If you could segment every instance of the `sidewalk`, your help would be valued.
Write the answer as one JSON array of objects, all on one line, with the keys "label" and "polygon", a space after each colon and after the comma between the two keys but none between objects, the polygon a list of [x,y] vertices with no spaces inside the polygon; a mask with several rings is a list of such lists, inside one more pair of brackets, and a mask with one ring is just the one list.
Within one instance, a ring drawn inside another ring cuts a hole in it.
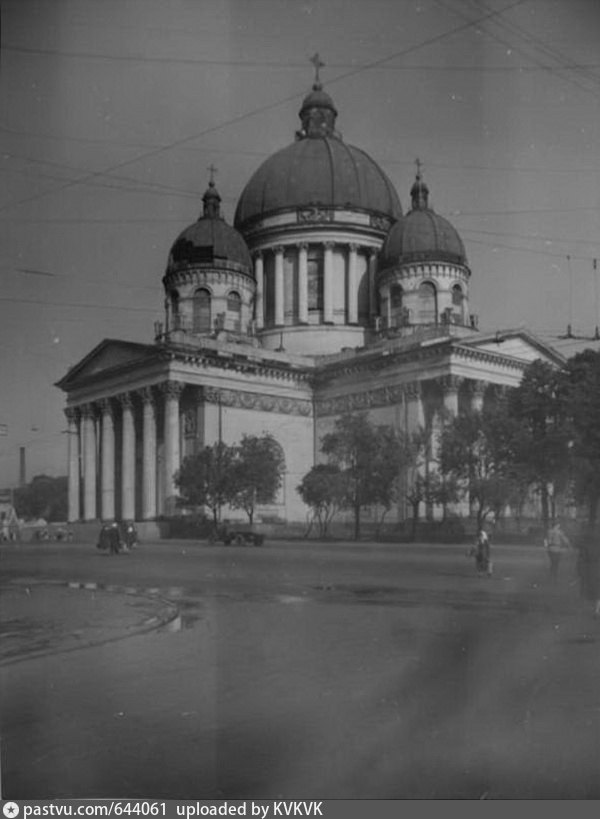
[{"label": "sidewalk", "polygon": [[177,606],[158,596],[158,590],[113,586],[103,586],[93,583],[41,582],[29,578],[3,584],[0,588],[0,665],[6,665],[36,656],[66,652],[114,641],[155,629],[173,620],[178,614]]}]

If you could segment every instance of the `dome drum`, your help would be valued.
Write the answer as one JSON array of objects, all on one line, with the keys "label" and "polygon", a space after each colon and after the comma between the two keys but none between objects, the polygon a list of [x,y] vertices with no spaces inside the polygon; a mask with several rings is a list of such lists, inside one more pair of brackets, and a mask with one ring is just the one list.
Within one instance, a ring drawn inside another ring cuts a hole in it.
[{"label": "dome drum", "polygon": [[179,287],[173,287],[166,292],[167,329],[169,333],[178,332],[188,337],[215,336],[220,330],[243,336],[251,336],[254,331],[253,315],[254,311],[254,287],[249,287],[249,280],[245,277],[227,275],[217,279],[210,275]]}]

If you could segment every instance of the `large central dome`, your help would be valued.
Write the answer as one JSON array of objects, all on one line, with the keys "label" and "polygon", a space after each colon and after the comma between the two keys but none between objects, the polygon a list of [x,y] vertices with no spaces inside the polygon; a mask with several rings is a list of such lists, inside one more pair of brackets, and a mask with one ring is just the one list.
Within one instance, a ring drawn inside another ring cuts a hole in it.
[{"label": "large central dome", "polygon": [[327,207],[346,208],[384,215],[396,221],[402,214],[399,198],[390,180],[377,164],[363,151],[344,142],[335,130],[336,109],[330,96],[316,83],[303,102],[300,112],[302,128],[297,134],[297,141],[282,149],[265,161],[253,175],[242,193],[236,211],[234,223],[237,229],[241,229],[252,220],[284,210],[307,207]]}]

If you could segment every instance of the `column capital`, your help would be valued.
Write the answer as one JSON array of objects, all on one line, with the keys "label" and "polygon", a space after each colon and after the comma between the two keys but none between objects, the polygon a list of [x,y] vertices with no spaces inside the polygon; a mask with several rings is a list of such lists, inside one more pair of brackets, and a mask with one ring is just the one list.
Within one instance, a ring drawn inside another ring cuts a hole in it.
[{"label": "column capital", "polygon": [[356,254],[360,246],[357,242],[352,242],[348,244],[349,251]]},{"label": "column capital", "polygon": [[483,397],[483,396],[488,385],[486,381],[471,379],[469,382],[470,391],[473,396],[479,397]]},{"label": "column capital", "polygon": [[164,381],[160,386],[161,391],[163,392],[166,398],[179,398],[184,389],[185,385],[183,382],[175,381]]},{"label": "column capital", "polygon": [[255,260],[262,259],[263,257],[263,250],[257,250],[253,252],[253,259]]},{"label": "column capital", "polygon": [[284,251],[284,249],[283,245],[277,245],[272,248],[273,253],[276,255],[283,255]]},{"label": "column capital", "polygon": [[307,251],[309,246],[309,243],[305,241],[300,241],[302,242],[298,242],[296,246],[299,250],[303,251]]},{"label": "column capital", "polygon": [[94,418],[96,413],[95,403],[89,403],[83,404],[79,406],[80,413],[82,418],[85,419]]},{"label": "column capital", "polygon": [[110,398],[104,398],[99,400],[98,405],[100,409],[102,414],[108,414],[113,415],[113,403]]},{"label": "column capital", "polygon": [[80,412],[78,408],[74,407],[64,407],[64,413],[69,423],[76,423],[80,416]]},{"label": "column capital", "polygon": [[326,250],[332,250],[334,247],[336,243],[334,241],[328,240],[324,242],[323,241],[323,245]]},{"label": "column capital", "polygon": [[117,399],[123,409],[129,408],[128,409],[132,408],[133,404],[133,392],[127,392],[121,394],[117,396]]},{"label": "column capital", "polygon": [[459,376],[452,374],[446,374],[448,375],[441,376],[438,382],[442,388],[446,392],[454,392],[458,391],[461,385],[465,379]]},{"label": "column capital", "polygon": [[155,392],[152,387],[148,386],[143,388],[139,390],[139,394],[144,405],[154,405],[156,399]]},{"label": "column capital", "polygon": [[422,394],[422,387],[420,381],[413,381],[415,382],[410,382],[404,385],[405,395],[408,400],[413,400],[420,399]]},{"label": "column capital", "polygon": [[370,248],[369,253],[369,258],[372,263],[376,258],[378,254],[378,250],[375,248]]}]

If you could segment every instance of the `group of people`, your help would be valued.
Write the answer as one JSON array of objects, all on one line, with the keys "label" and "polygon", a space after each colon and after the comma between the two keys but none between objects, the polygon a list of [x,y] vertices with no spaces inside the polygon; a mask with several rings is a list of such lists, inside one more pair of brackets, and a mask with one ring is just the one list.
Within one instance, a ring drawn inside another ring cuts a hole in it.
[{"label": "group of people", "polygon": [[133,522],[129,521],[121,526],[117,521],[104,523],[100,530],[97,548],[110,554],[115,554],[126,553],[138,545],[137,531]]},{"label": "group of people", "polygon": [[[581,596],[593,604],[595,617],[600,617],[600,543],[598,543],[591,525],[586,527],[573,546],[561,526],[560,522],[555,522],[549,529],[544,540],[544,547],[548,557],[550,578],[553,585],[557,583],[561,559],[566,554],[576,551],[576,570],[579,581]],[[469,550],[469,555],[474,556],[477,575],[491,577],[493,570],[493,564],[491,559],[490,538],[485,528],[481,526],[478,531],[475,545]]]}]

